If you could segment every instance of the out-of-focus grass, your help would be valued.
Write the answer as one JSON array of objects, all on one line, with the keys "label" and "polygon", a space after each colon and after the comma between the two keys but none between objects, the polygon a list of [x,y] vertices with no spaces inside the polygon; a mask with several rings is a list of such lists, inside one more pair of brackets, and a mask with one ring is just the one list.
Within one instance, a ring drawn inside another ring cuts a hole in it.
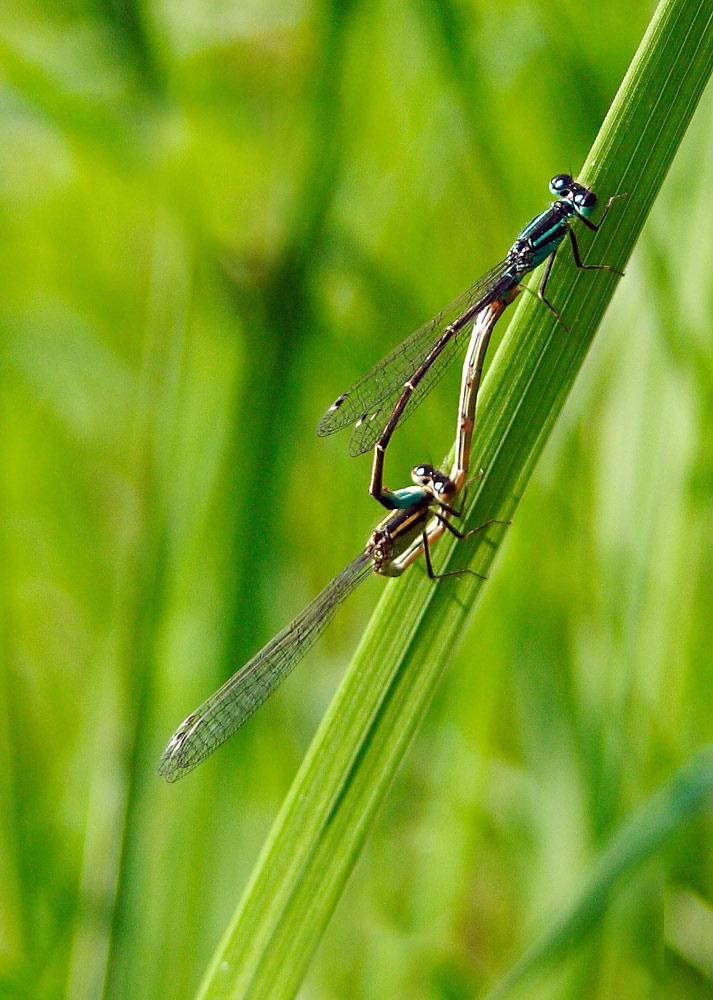
[{"label": "out-of-focus grass", "polygon": [[[3,669],[0,684],[0,987],[10,997],[186,997],[193,992],[380,586],[375,580],[343,610],[307,663],[237,737],[186,781],[168,788],[154,775],[155,762],[173,726],[230,670],[298,610],[360,547],[377,514],[366,494],[367,463],[348,460],[345,442],[317,442],[313,432],[323,408],[368,365],[498,258],[522,223],[544,204],[546,180],[561,168],[577,170],[651,14],[650,5],[386,6],[353,3],[316,6],[6,7],[0,32],[4,71],[0,126],[2,511],[0,534]],[[713,390],[711,386],[711,100],[705,97],[579,381],[522,505],[471,631],[440,689],[309,974],[305,996],[472,996],[503,971],[580,892],[598,849],[712,733],[710,602],[713,595]],[[628,885],[600,932],[540,995],[644,996],[657,973],[668,995],[704,996],[710,988],[685,907],[671,908],[659,969],[650,957],[662,942],[664,897],[711,906],[710,817],[703,817]],[[415,460],[440,459],[452,437],[455,378],[398,435],[389,454],[389,483],[399,485]],[[473,646],[488,670],[468,669]]]}]

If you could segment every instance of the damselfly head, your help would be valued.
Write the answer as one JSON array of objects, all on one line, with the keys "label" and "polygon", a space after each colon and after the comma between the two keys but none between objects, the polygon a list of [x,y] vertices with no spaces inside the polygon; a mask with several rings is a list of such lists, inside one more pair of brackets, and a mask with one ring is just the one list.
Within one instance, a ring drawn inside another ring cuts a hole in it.
[{"label": "damselfly head", "polygon": [[448,503],[454,498],[457,492],[455,484],[451,478],[431,465],[425,463],[412,468],[412,480],[416,485],[421,486],[434,496],[437,500]]},{"label": "damselfly head", "polygon": [[551,193],[562,200],[571,202],[576,212],[587,218],[593,211],[597,202],[597,198],[594,192],[577,182],[568,174],[559,174],[552,178],[549,185]]}]

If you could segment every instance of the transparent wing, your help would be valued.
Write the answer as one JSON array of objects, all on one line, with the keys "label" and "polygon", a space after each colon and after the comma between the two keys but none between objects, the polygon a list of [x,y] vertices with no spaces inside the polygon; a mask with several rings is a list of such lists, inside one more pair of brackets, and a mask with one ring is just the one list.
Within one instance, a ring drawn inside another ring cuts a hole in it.
[{"label": "transparent wing", "polygon": [[371,557],[363,551],[337,576],[320,593],[301,613],[187,718],[172,736],[159,762],[158,772],[169,781],[176,781],[199,764],[239,729],[273,692],[311,647],[327,626],[340,604],[371,571]]},{"label": "transparent wing", "polygon": [[[499,297],[514,281],[507,275],[510,265],[504,259],[432,319],[412,334],[355,383],[353,387],[338,397],[325,413],[318,427],[318,436],[325,436],[359,421],[377,428],[371,444],[377,439],[383,421],[371,416],[376,411],[387,413],[386,401],[397,399],[406,380],[424,361],[448,326],[462,320],[463,327],[484,307]],[[425,388],[419,387],[407,411],[412,412],[448,368],[447,363],[437,369],[435,378],[424,380]],[[456,351],[452,348],[446,356],[448,363],[454,359]],[[366,444],[356,452],[365,451],[371,446]]]},{"label": "transparent wing", "polygon": [[474,308],[462,315],[469,316],[440,350],[432,361],[426,356],[421,367],[409,377],[412,385],[408,394],[403,386],[396,385],[390,395],[357,421],[350,439],[350,455],[356,456],[370,450],[380,438],[383,447],[387,447],[391,434],[385,435],[386,427],[400,426],[415,410],[448,369],[463,346],[463,341],[469,339],[477,326],[485,323],[488,341],[494,325],[504,309],[514,300],[520,288],[508,276],[507,280],[499,283],[498,287],[507,286],[498,299],[490,294]]},{"label": "transparent wing", "polygon": [[[402,381],[397,381],[393,386],[391,392],[358,418],[350,437],[349,452],[351,456],[355,457],[371,449],[379,438],[392,412],[404,389],[404,382],[413,372],[409,371]],[[412,414],[450,367],[457,355],[462,341],[469,338],[473,321],[469,321],[451,338],[430,366],[416,388],[411,394],[398,422],[399,427]]]}]

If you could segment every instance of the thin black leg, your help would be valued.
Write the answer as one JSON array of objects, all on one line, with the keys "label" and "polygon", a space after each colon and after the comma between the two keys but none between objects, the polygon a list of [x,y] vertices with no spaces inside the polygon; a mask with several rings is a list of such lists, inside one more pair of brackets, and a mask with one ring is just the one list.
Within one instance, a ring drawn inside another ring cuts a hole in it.
[{"label": "thin black leg", "polygon": [[537,294],[540,299],[553,313],[566,332],[569,332],[568,328],[562,319],[559,312],[546,297],[544,293],[548,282],[554,261],[555,253],[552,253],[547,261]]},{"label": "thin black leg", "polygon": [[502,520],[491,518],[474,529],[471,529],[461,537],[468,538],[478,533],[488,527],[494,524],[507,526],[512,524],[512,520]]},{"label": "thin black leg", "polygon": [[624,272],[617,269],[612,266],[603,264],[584,264],[581,259],[579,252],[578,244],[576,236],[571,227],[568,231],[573,253],[573,257],[577,268],[588,270],[605,270],[613,272],[620,276],[624,276]]},{"label": "thin black leg", "polygon": [[[448,571],[438,574],[434,573],[430,553],[430,547],[427,535],[424,531],[422,536],[424,548],[424,556],[427,572],[430,579],[434,581],[448,577],[459,576],[466,574],[475,576],[481,579],[486,579],[486,577],[470,569],[460,569]],[[446,520],[439,518],[448,528],[449,526]],[[461,534],[457,532],[458,537],[466,537]]]}]

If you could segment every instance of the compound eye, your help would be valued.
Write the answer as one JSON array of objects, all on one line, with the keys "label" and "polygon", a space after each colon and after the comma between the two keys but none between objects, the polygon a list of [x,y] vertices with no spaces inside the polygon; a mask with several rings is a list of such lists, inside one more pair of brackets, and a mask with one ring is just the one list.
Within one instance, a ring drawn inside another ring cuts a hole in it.
[{"label": "compound eye", "polygon": [[558,195],[565,193],[569,190],[573,183],[571,176],[566,174],[559,174],[551,179],[549,186],[551,193]]},{"label": "compound eye", "polygon": [[426,467],[422,465],[418,465],[413,468],[412,472],[412,476],[422,478],[427,474]]},{"label": "compound eye", "polygon": [[574,200],[576,206],[580,209],[585,211],[588,210],[593,210],[597,201],[596,195],[590,191],[585,191],[576,193]]},{"label": "compound eye", "polygon": [[448,476],[440,476],[434,483],[434,489],[438,494],[440,496],[448,496],[454,493],[455,489],[453,482]]},{"label": "compound eye", "polygon": [[585,189],[582,189],[574,195],[573,202],[575,209],[581,216],[586,217],[591,215],[597,202],[596,195],[592,192]]}]

